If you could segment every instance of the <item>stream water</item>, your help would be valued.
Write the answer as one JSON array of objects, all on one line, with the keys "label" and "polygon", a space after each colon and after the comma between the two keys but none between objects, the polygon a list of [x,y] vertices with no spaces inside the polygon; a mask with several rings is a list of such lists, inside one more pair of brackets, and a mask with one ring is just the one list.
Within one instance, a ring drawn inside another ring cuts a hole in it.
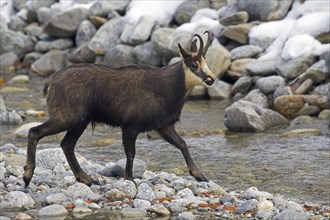
[{"label": "stream water", "polygon": [[[189,149],[195,162],[209,179],[214,180],[228,191],[238,189],[243,190],[254,185],[260,190],[269,192],[273,194],[279,193],[290,199],[298,201],[309,201],[330,206],[330,132],[326,123],[321,123],[314,126],[321,130],[321,135],[285,136],[281,135],[286,128],[273,129],[263,133],[232,133],[227,131],[223,123],[224,110],[230,103],[226,101],[208,101],[188,101],[183,110],[181,121],[176,125],[177,129],[189,145]],[[94,132],[89,125],[77,144],[77,152],[97,163],[104,164],[110,161],[114,162],[125,157],[121,141],[121,135],[120,130],[102,125],[98,125]],[[179,175],[188,175],[186,164],[179,150],[158,138],[149,138],[144,134],[140,134],[136,144],[137,148],[136,156],[146,162],[148,170],[173,172]],[[24,111],[28,109],[45,110],[45,101],[42,95],[42,78],[33,77],[28,84],[20,85],[5,85],[2,93],[8,110]],[[0,145],[11,143],[18,147],[26,148],[27,139],[18,139],[13,136],[12,131],[18,127],[1,125],[0,130],[1,134]],[[59,143],[63,134],[53,136],[42,139],[39,144],[39,148],[52,147],[59,147]],[[29,115],[24,122],[39,121],[45,121],[45,117],[34,118]]]}]

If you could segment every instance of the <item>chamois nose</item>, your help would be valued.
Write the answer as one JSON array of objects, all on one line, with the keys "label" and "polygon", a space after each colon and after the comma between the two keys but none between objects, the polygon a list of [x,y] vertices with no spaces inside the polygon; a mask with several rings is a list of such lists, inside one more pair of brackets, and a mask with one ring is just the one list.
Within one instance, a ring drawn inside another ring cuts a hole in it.
[{"label": "chamois nose", "polygon": [[205,83],[209,86],[213,85],[213,84],[215,80],[213,79],[209,76],[205,78],[207,79],[204,80],[204,84]]}]

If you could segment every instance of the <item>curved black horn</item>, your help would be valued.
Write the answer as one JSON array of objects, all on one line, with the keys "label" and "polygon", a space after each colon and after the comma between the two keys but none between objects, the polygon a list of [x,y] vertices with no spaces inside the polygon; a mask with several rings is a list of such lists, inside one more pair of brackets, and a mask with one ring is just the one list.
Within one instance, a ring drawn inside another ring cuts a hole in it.
[{"label": "curved black horn", "polygon": [[203,51],[203,55],[204,57],[211,43],[212,35],[213,34],[209,32],[211,31],[205,31],[203,34],[207,33],[208,35],[207,43],[206,44]]},{"label": "curved black horn", "polygon": [[204,44],[203,40],[201,36],[197,34],[196,35],[195,33],[194,38],[195,36],[199,38],[200,44],[200,46],[197,56],[200,57],[204,54],[202,54],[203,52]]}]

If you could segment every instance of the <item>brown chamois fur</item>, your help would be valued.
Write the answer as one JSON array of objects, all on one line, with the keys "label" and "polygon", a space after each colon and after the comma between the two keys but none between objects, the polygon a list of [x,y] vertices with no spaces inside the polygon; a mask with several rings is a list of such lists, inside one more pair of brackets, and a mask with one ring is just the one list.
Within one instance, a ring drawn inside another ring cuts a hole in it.
[{"label": "brown chamois fur", "polygon": [[70,66],[53,74],[45,85],[44,92],[47,97],[47,102],[49,118],[45,123],[30,129],[28,139],[28,154],[24,176],[25,186],[29,185],[34,172],[36,147],[38,141],[45,136],[52,135],[63,131],[67,131],[60,145],[77,180],[88,185],[92,185],[92,180],[80,167],[74,154],[74,148],[78,139],[89,123],[102,123],[121,128],[123,143],[127,160],[125,174],[125,179],[132,179],[132,166],[135,155],[135,143],[137,135],[142,132],[153,130],[157,130],[164,139],[181,150],[192,175],[199,181],[208,181],[193,162],[185,142],[175,131],[174,125],[179,119],[184,101],[194,86],[203,82],[210,85],[214,82],[214,76],[206,65],[205,54],[210,44],[210,34],[207,30],[208,40],[205,48],[202,39],[199,35],[194,35],[200,39],[200,47],[198,52],[195,39],[191,44],[190,53],[186,52],[179,44],[182,60],[172,65],[161,68],[142,65],[132,65],[124,67],[116,68],[95,64],[81,64]]}]

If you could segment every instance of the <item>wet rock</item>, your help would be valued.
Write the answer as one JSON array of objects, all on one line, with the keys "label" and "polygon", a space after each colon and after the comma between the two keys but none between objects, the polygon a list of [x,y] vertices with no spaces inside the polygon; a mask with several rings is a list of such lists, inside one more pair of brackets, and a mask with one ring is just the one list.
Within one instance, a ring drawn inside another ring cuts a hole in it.
[{"label": "wet rock", "polygon": [[47,76],[64,68],[64,67],[66,63],[66,56],[67,56],[65,51],[56,50],[52,50],[42,56],[36,61],[31,65],[31,70],[38,74],[42,76]]},{"label": "wet rock", "polygon": [[212,86],[211,87],[207,87],[208,95],[209,95],[211,99],[225,99],[230,97],[231,91],[231,85],[223,81],[216,79]]},{"label": "wet rock", "polygon": [[254,132],[259,131],[264,131],[265,129],[273,126],[286,124],[289,122],[285,118],[276,112],[271,110],[262,108],[255,104],[247,101],[240,100],[240,101],[234,103],[230,107],[226,108],[224,118],[225,118],[224,123],[227,128],[232,131],[250,131]]},{"label": "wet rock", "polygon": [[22,58],[26,53],[32,50],[33,46],[31,39],[27,36],[20,32],[16,32],[11,30],[6,30],[0,27],[0,31],[1,33],[0,38],[0,42],[7,42],[4,44],[2,43],[0,49],[0,54],[6,53],[7,52],[11,52],[15,53],[18,57],[18,58]]},{"label": "wet rock", "polygon": [[92,22],[88,20],[85,20],[81,22],[79,26],[75,37],[75,41],[77,46],[78,47],[89,42],[93,37],[96,32],[96,29]]},{"label": "wet rock", "polygon": [[[27,214],[23,213],[19,213],[15,218],[15,220],[32,220],[33,218],[33,217]],[[2,220],[2,218],[0,219]]]},{"label": "wet rock", "polygon": [[67,188],[66,192],[68,196],[75,197],[73,198],[83,197],[89,194],[93,194],[93,191],[86,185],[82,183],[75,183],[75,184]]},{"label": "wet rock", "polygon": [[276,65],[275,68],[277,73],[287,79],[291,79],[295,78],[307,70],[315,61],[315,57],[313,56],[309,56],[305,57],[301,57],[291,60],[285,60],[285,61],[281,59]]},{"label": "wet rock", "polygon": [[75,207],[72,211],[74,215],[79,214],[92,214],[92,210],[86,207]]},{"label": "wet rock", "polygon": [[155,20],[151,17],[147,16],[141,16],[136,25],[132,34],[129,39],[129,43],[132,45],[135,45],[140,44],[146,41],[150,37],[152,30],[156,24]]},{"label": "wet rock", "polygon": [[6,69],[6,68],[14,65],[14,63],[18,61],[18,57],[15,53],[10,51],[11,52],[6,52],[0,55],[0,62],[1,64],[0,69]]},{"label": "wet rock", "polygon": [[251,211],[255,212],[257,209],[258,201],[255,199],[250,199],[252,200],[247,200],[242,202],[238,204],[237,209],[238,212],[240,213],[244,212]]},{"label": "wet rock", "polygon": [[277,111],[283,115],[288,118],[292,118],[296,116],[298,111],[303,108],[304,104],[304,103],[303,99],[299,96],[295,95],[282,95],[284,96],[277,97],[274,101],[274,106]]},{"label": "wet rock", "polygon": [[287,209],[278,214],[273,218],[271,219],[278,220],[286,220],[293,219],[306,220],[310,219],[308,215],[306,213],[302,212],[298,212],[294,210],[288,209]]},{"label": "wet rock", "polygon": [[255,61],[255,59],[249,58],[241,58],[243,59],[238,59],[233,61],[230,65],[229,69],[232,71],[239,73],[245,74],[247,73],[247,69],[246,66],[251,63]]},{"label": "wet rock", "polygon": [[33,207],[35,203],[34,201],[29,194],[24,193],[20,191],[12,191],[8,193],[0,203],[0,209],[4,211],[18,211],[24,209],[29,209]]},{"label": "wet rock", "polygon": [[166,59],[170,59],[173,55],[171,50],[169,47],[172,41],[172,39],[175,33],[175,30],[170,28],[159,28],[153,32],[151,37],[151,41],[154,45],[156,51],[160,56],[165,58]]},{"label": "wet rock", "polygon": [[122,192],[127,196],[125,197],[131,198],[135,198],[136,194],[137,194],[137,190],[135,184],[131,181],[120,179],[113,184],[113,188],[116,189],[117,189]]},{"label": "wet rock", "polygon": [[25,75],[17,75],[15,76],[8,81],[8,83],[15,84],[24,84],[29,82],[29,76]]},{"label": "wet rock", "polygon": [[133,52],[134,48],[131,46],[120,44],[117,45],[109,50],[106,54],[104,58],[104,63],[109,66],[116,67],[120,67],[125,66],[136,63],[135,56],[134,58]]},{"label": "wet rock", "polygon": [[217,78],[220,78],[228,69],[230,65],[231,60],[230,55],[226,48],[224,48],[221,44],[217,43],[211,45],[208,50],[205,57],[207,61],[208,66],[213,73]]},{"label": "wet rock", "polygon": [[249,63],[246,67],[247,70],[249,74],[250,74],[253,76],[266,76],[273,75],[277,72],[275,72],[275,67],[276,61],[274,60],[256,60],[256,61]]},{"label": "wet rock", "polygon": [[180,25],[184,23],[185,23],[189,22],[194,15],[197,9],[198,9],[197,5],[193,2],[191,2],[187,1],[189,2],[184,2],[178,6],[174,14],[174,18],[177,24]]},{"label": "wet rock", "polygon": [[141,199],[146,200],[151,202],[155,197],[155,195],[151,187],[146,183],[141,183],[138,187],[138,192],[136,196],[137,199]]},{"label": "wet rock", "polygon": [[252,24],[248,23],[244,24],[242,24],[229,26],[225,27],[223,34],[226,37],[230,39],[238,42],[242,44],[247,44],[248,40],[248,34],[252,28],[253,26]]},{"label": "wet rock", "polygon": [[255,90],[251,90],[242,100],[248,101],[256,104],[261,107],[266,108],[270,107],[269,106],[268,99],[266,95],[262,93],[259,89],[253,89]]},{"label": "wet rock", "polygon": [[68,215],[68,211],[61,205],[55,204],[41,208],[38,212],[38,217],[55,217],[64,216]]},{"label": "wet rock", "polygon": [[[88,10],[84,8],[78,7],[76,7],[62,13],[58,14],[54,16],[45,24],[44,31],[47,34],[51,36],[58,37],[71,37],[75,35],[81,22],[87,18],[88,14]],[[70,22],[66,21],[70,20]]]},{"label": "wet rock", "polygon": [[284,1],[284,2],[280,0],[274,0],[276,1],[266,2],[252,2],[240,1],[237,5],[238,10],[245,11],[249,14],[249,19],[250,21],[255,20],[268,21],[282,19],[287,13],[292,3],[292,0]]},{"label": "wet rock", "polygon": [[47,204],[51,205],[52,204],[61,204],[66,201],[68,200],[66,196],[67,195],[65,195],[62,193],[58,193],[50,195],[45,198]]},{"label": "wet rock", "polygon": [[232,94],[240,93],[244,93],[248,92],[252,84],[252,82],[251,77],[247,76],[242,76],[244,77],[240,77],[234,84],[232,88]]},{"label": "wet rock", "polygon": [[197,218],[192,214],[194,213],[188,212],[183,212],[179,214],[175,219],[176,220],[194,220]]},{"label": "wet rock", "polygon": [[225,26],[234,25],[242,24],[243,23],[247,23],[249,16],[247,12],[245,11],[240,11],[226,16],[221,18],[220,21],[221,24]]},{"label": "wet rock", "polygon": [[252,58],[256,57],[262,52],[262,48],[258,47],[259,46],[249,45],[245,45],[243,46],[237,47],[230,51],[230,53],[232,60],[235,60],[245,58]]},{"label": "wet rock", "polygon": [[70,62],[77,63],[92,63],[95,61],[96,55],[93,51],[89,49],[88,43],[85,43],[80,46],[73,51],[68,54],[68,59]]},{"label": "wet rock", "polygon": [[32,123],[25,124],[21,126],[14,131],[14,135],[17,137],[22,138],[27,138],[29,129],[36,126],[40,125],[42,123],[36,122],[30,122]]},{"label": "wet rock", "polygon": [[58,40],[50,41],[39,41],[35,46],[35,51],[43,53],[48,51],[56,49],[61,50],[67,49],[73,46],[73,41],[70,39],[56,39]]},{"label": "wet rock", "polygon": [[13,111],[14,112],[4,112],[0,113],[0,124],[17,125],[22,124],[23,122],[23,120],[21,116],[17,113]]},{"label": "wet rock", "polygon": [[152,205],[149,210],[150,211],[156,214],[157,216],[164,217],[170,216],[170,211],[162,205],[155,204],[157,205]]},{"label": "wet rock", "polygon": [[151,202],[150,202],[146,200],[138,199],[134,199],[133,203],[133,207],[136,208],[141,208],[147,210],[151,207]]},{"label": "wet rock", "polygon": [[124,28],[125,24],[125,22],[123,18],[114,18],[103,25],[98,29],[94,36],[89,43],[89,47],[95,54],[99,55],[103,55],[109,50],[114,47],[118,43],[120,39],[120,35],[122,32]]},{"label": "wet rock", "polygon": [[280,76],[267,76],[269,77],[264,77],[259,79],[256,81],[256,85],[263,93],[267,94],[272,93],[279,87],[283,87],[285,84],[285,79]]},{"label": "wet rock", "polygon": [[126,218],[142,218],[146,216],[147,214],[146,210],[141,208],[134,208],[126,207],[128,208],[124,208],[120,211],[123,217]]}]

